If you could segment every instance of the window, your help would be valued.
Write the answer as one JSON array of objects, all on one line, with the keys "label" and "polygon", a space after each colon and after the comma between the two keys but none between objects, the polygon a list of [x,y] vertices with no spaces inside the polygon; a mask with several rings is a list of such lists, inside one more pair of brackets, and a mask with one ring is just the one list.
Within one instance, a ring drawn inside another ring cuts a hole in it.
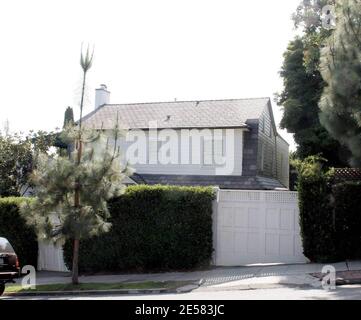
[{"label": "window", "polygon": [[0,253],[14,253],[14,250],[8,241],[4,238],[0,238]]},{"label": "window", "polygon": [[208,166],[213,165],[213,140],[212,136],[208,137],[203,137],[203,165]]},{"label": "window", "polygon": [[225,147],[226,138],[225,138],[223,130],[215,130],[214,133],[214,139],[213,143],[214,151],[214,161],[216,165],[224,165],[225,160],[224,158],[226,146]]},{"label": "window", "polygon": [[158,160],[158,139],[153,137],[149,137],[148,148],[148,163],[153,165],[157,164]]}]

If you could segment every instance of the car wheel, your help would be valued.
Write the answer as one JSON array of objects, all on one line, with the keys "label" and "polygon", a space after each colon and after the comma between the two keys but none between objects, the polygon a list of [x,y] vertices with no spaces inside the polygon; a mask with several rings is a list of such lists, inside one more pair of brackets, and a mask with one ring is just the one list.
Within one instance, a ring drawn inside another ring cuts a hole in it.
[{"label": "car wheel", "polygon": [[5,284],[4,283],[0,283],[0,296],[4,293],[5,289]]}]

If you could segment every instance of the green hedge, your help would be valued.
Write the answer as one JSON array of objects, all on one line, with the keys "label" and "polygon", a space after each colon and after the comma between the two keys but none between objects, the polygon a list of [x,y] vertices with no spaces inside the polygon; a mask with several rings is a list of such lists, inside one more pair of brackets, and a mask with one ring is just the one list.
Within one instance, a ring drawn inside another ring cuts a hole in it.
[{"label": "green hedge", "polygon": [[28,265],[37,266],[38,248],[37,238],[33,228],[29,227],[26,223],[23,217],[20,216],[19,211],[19,205],[24,201],[29,201],[29,199],[21,198],[0,198],[0,237],[4,237],[7,238],[14,248],[19,258],[21,266]]},{"label": "green hedge", "polygon": [[[82,271],[125,271],[134,270],[141,271],[164,270],[185,270],[209,264],[213,252],[212,239],[212,202],[214,198],[214,191],[210,188],[173,187],[159,186],[133,186],[127,188],[125,194],[109,203],[112,227],[110,232],[101,236],[81,241],[79,265]],[[72,242],[68,241],[64,247],[64,253],[67,266],[71,269]]]},{"label": "green hedge", "polygon": [[301,232],[303,243],[304,255],[313,262],[319,262],[324,263],[329,262],[333,262],[339,259],[336,248],[333,211],[331,204],[331,187],[325,177],[319,177],[319,179],[308,179],[300,177],[298,184],[299,197],[300,219]]},{"label": "green hedge", "polygon": [[346,183],[338,184],[333,187],[334,208],[335,216],[335,223],[336,239],[339,257],[342,259],[361,259],[361,183],[347,182]]},{"label": "green hedge", "polygon": [[304,253],[312,262],[332,262],[350,259],[361,259],[361,183],[349,182],[341,183],[333,186],[329,179],[322,176],[315,180],[309,180],[304,177],[300,177],[298,181],[301,228],[303,241]]},{"label": "green hedge", "polygon": [[298,171],[297,189],[299,198],[300,220],[301,233],[303,244],[304,255],[313,262],[333,262],[339,259],[336,248],[333,210],[331,202],[332,178],[333,172],[325,168],[323,159],[316,157],[310,157],[302,161],[295,161],[294,164]]},{"label": "green hedge", "polygon": [[361,259],[361,182],[346,182],[335,184],[334,173],[333,169],[327,169],[321,159],[316,157],[310,157],[303,161],[299,161],[296,165],[299,174],[297,187],[299,194],[300,221],[304,252],[305,256],[313,262],[332,262],[350,259]]}]

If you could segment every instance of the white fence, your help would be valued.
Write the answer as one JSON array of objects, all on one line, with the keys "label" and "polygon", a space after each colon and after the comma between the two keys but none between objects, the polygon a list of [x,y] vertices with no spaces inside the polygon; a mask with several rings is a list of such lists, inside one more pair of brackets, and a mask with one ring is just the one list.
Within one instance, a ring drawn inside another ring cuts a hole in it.
[{"label": "white fence", "polygon": [[307,261],[303,254],[300,232],[297,193],[284,191],[233,191],[219,190],[214,212],[214,246],[215,250],[214,263],[218,266],[236,266],[265,263],[303,263]]},{"label": "white fence", "polygon": [[[213,225],[215,254],[213,263],[217,266],[239,266],[251,264],[270,263],[303,263],[307,261],[302,252],[302,248],[299,223],[299,212],[296,192],[278,191],[233,191],[219,190],[217,200],[214,204],[214,214]],[[39,259],[38,266],[40,270],[59,271],[67,271],[64,261],[62,248],[51,244],[39,243]]]},{"label": "white fence", "polygon": [[53,243],[48,243],[39,241],[38,246],[38,270],[55,271],[60,272],[64,272],[69,271],[65,265],[63,255],[63,251],[62,246],[58,245],[54,245]]}]

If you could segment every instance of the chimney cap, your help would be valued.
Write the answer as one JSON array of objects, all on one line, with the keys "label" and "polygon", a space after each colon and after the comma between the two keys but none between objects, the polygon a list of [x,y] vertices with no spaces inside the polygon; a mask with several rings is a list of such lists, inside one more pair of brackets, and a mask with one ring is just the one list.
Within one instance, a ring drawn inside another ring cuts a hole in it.
[{"label": "chimney cap", "polygon": [[107,90],[107,85],[105,84],[100,84],[100,88],[96,89],[99,90]]}]

